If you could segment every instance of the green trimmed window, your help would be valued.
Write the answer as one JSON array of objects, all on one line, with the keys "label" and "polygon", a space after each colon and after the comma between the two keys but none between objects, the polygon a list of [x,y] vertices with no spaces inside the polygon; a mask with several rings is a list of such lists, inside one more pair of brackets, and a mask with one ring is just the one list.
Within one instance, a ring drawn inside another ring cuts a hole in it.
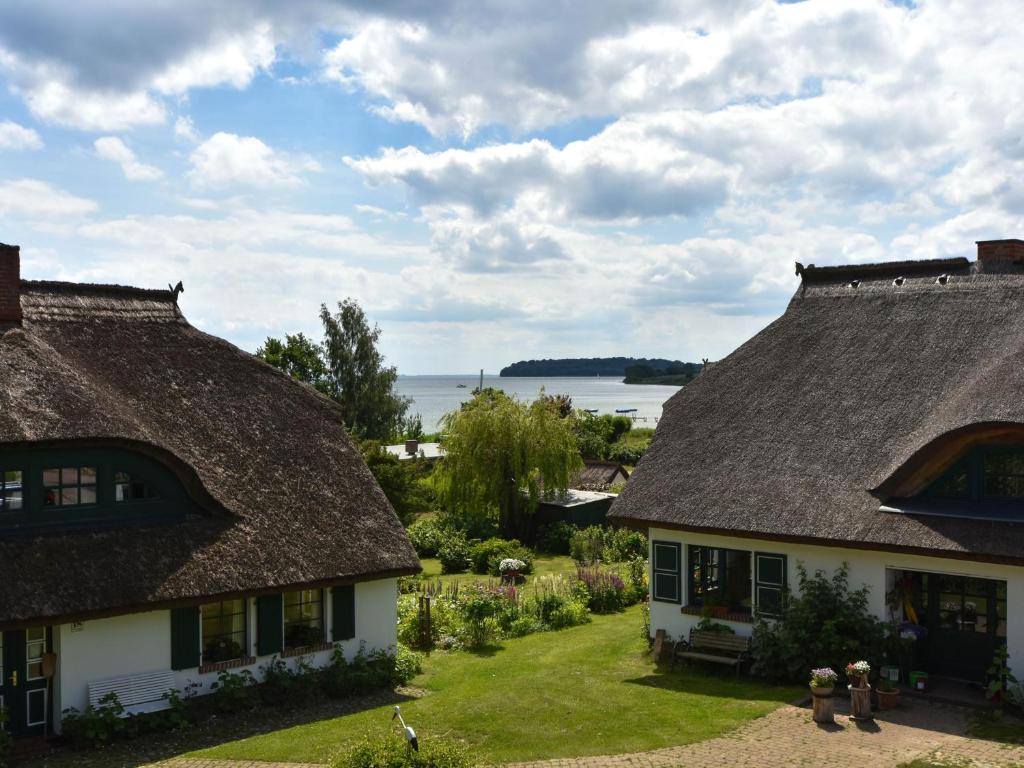
[{"label": "green trimmed window", "polygon": [[652,569],[651,594],[652,600],[680,604],[682,595],[681,591],[682,559],[681,544],[677,542],[652,541]]},{"label": "green trimmed window", "polygon": [[731,612],[750,613],[752,598],[751,582],[751,551],[690,545],[688,552],[689,560],[688,605],[726,608]]},{"label": "green trimmed window", "polygon": [[114,499],[116,503],[131,501],[136,501],[159,498],[155,488],[144,480],[125,471],[116,471],[114,478]]},{"label": "green trimmed window", "polygon": [[97,471],[95,466],[82,466],[78,467],[44,468],[42,473],[43,495],[43,505],[49,507],[71,507],[97,503]]},{"label": "green trimmed window", "polygon": [[0,472],[0,513],[21,511],[23,504],[23,473],[18,470],[5,470]]},{"label": "green trimmed window", "polygon": [[323,642],[325,638],[323,603],[323,589],[308,589],[284,593],[283,600],[284,630],[284,645],[288,648],[299,648]]},{"label": "green trimmed window", "polygon": [[755,597],[758,613],[767,617],[777,617],[781,615],[787,586],[787,558],[785,554],[762,553],[754,553],[755,571]]},{"label": "green trimmed window", "polygon": [[934,499],[992,501],[1024,499],[1024,448],[1009,446],[982,446],[974,449],[948,469],[920,495]]},{"label": "green trimmed window", "polygon": [[243,658],[248,655],[247,636],[247,611],[245,598],[205,604],[201,609],[202,664],[207,664]]}]

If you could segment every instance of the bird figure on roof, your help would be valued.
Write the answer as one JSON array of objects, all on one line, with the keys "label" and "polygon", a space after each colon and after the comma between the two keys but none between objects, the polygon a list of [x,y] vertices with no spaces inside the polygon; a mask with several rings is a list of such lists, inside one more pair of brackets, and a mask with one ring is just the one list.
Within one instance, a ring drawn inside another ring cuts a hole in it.
[{"label": "bird figure on roof", "polygon": [[418,751],[418,740],[414,730],[409,726],[406,725],[400,711],[400,706],[396,705],[394,708],[394,712],[392,720],[398,719],[402,727],[403,731],[408,743],[413,751]]},{"label": "bird figure on roof", "polygon": [[173,295],[174,301],[177,302],[178,297],[180,293],[184,290],[182,281],[178,281],[177,285],[172,287],[169,283],[168,288]]}]

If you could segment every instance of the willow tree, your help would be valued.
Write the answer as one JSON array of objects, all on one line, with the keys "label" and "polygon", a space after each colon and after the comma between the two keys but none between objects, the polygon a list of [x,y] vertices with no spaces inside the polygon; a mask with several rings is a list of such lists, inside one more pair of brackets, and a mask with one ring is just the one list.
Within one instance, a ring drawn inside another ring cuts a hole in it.
[{"label": "willow tree", "polygon": [[444,458],[437,469],[437,486],[441,500],[450,513],[476,525],[494,519],[506,535],[521,535],[526,531],[528,521],[542,499],[565,494],[572,476],[582,464],[571,420],[561,417],[558,408],[543,396],[532,404],[523,403],[494,389],[475,393],[475,398],[442,419]]}]

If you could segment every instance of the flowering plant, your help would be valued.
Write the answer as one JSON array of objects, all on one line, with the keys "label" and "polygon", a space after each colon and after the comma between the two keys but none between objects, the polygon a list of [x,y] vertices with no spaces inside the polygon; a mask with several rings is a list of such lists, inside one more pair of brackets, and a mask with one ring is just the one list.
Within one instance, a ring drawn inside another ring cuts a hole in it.
[{"label": "flowering plant", "polygon": [[846,668],[846,674],[848,678],[861,677],[865,677],[869,675],[871,668],[868,662],[863,660],[860,661],[849,663]]},{"label": "flowering plant", "polygon": [[811,676],[810,685],[817,688],[826,688],[834,686],[838,679],[838,674],[832,669],[826,666],[826,668],[811,669]]},{"label": "flowering plant", "polygon": [[519,559],[511,558],[507,558],[500,561],[499,566],[499,572],[503,575],[511,573],[517,573],[525,569],[526,563]]}]

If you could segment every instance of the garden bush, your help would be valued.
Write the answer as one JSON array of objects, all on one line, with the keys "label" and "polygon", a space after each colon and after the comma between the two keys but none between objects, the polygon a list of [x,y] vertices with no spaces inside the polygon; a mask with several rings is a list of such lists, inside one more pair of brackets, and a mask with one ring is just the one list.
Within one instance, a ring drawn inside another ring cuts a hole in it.
[{"label": "garden bush", "polygon": [[403,644],[399,643],[396,650],[394,665],[391,682],[393,686],[406,685],[415,677],[422,672],[423,655],[415,651]]},{"label": "garden bush", "polygon": [[443,543],[437,552],[443,574],[463,573],[470,567],[470,547],[464,534],[460,531],[448,531]]},{"label": "garden bush", "polygon": [[90,704],[82,711],[72,707],[64,710],[61,727],[62,736],[73,748],[80,749],[101,747],[125,735],[128,725],[127,718],[123,717],[124,709],[115,692],[110,692],[102,697],[95,707]]},{"label": "garden bush", "polygon": [[[368,653],[363,642],[359,650],[349,661],[339,647],[334,650],[330,665],[320,673],[320,683],[325,693],[333,698],[342,698],[354,695],[359,695],[398,684],[401,677],[408,673],[408,668],[399,673],[397,655],[381,649],[376,649]],[[410,661],[406,658],[403,663],[407,667]],[[418,660],[412,663],[418,668]]]},{"label": "garden bush", "polygon": [[419,557],[424,558],[431,558],[437,556],[438,552],[450,533],[435,517],[431,517],[418,520],[408,527],[407,533]]},{"label": "garden bush", "polygon": [[547,576],[535,581],[533,593],[522,600],[520,614],[534,617],[543,628],[556,630],[590,622],[590,618],[586,600],[586,595],[563,576]]},{"label": "garden bush", "polygon": [[627,465],[634,466],[640,461],[647,449],[647,444],[640,442],[617,442],[610,446],[607,453],[607,458],[612,461]]},{"label": "garden bush", "polygon": [[624,580],[617,574],[603,569],[598,566],[578,568],[577,575],[578,580],[585,587],[588,609],[595,613],[608,613],[618,611],[628,605],[631,599],[631,595],[627,595],[627,590]]},{"label": "garden bush", "polygon": [[307,661],[301,657],[296,662],[296,668],[292,669],[285,660],[275,656],[266,664],[261,666],[264,682],[257,688],[262,702],[271,705],[302,706],[316,700],[320,691],[320,683]]},{"label": "garden bush", "polygon": [[499,565],[503,559],[516,559],[522,561],[525,566],[519,573],[526,574],[532,573],[532,553],[516,539],[491,538],[482,542],[472,545],[469,552],[471,569],[474,574],[500,576]]},{"label": "garden bush", "polygon": [[604,562],[609,563],[626,562],[638,557],[646,558],[648,550],[647,536],[642,532],[627,528],[605,528],[604,533],[604,544],[601,557]]},{"label": "garden bush", "polygon": [[646,536],[641,532],[626,528],[592,526],[577,530],[572,534],[570,542],[570,554],[577,563],[587,565],[602,561],[608,563],[626,562],[637,557],[646,558],[648,547]]},{"label": "garden bush", "polygon": [[419,741],[418,750],[411,750],[402,734],[392,733],[382,738],[368,737],[363,741],[332,760],[330,768],[469,768],[473,763],[466,748],[460,743],[446,737],[424,737]]},{"label": "garden bush", "polygon": [[535,541],[536,550],[551,555],[568,555],[570,551],[570,544],[572,536],[578,527],[564,521],[557,521],[552,523],[543,525],[538,531]]},{"label": "garden bush", "polygon": [[884,623],[872,614],[868,607],[868,586],[850,591],[848,583],[849,566],[845,562],[830,578],[820,569],[811,577],[802,564],[798,564],[798,593],[785,595],[781,617],[774,621],[758,615],[755,620],[752,647],[753,661],[751,669],[754,674],[770,678],[803,682],[811,669],[827,667],[842,669],[852,660],[865,659],[876,669],[881,665],[886,635]]},{"label": "garden bush", "polygon": [[257,703],[257,694],[254,688],[256,681],[250,670],[243,670],[237,673],[224,670],[219,672],[217,681],[211,684],[212,693],[211,698],[218,710],[222,713],[232,713],[252,709]]},{"label": "garden bush", "polygon": [[570,555],[577,563],[590,564],[601,560],[604,548],[604,529],[599,526],[592,526],[577,530],[572,534],[570,545]]}]

